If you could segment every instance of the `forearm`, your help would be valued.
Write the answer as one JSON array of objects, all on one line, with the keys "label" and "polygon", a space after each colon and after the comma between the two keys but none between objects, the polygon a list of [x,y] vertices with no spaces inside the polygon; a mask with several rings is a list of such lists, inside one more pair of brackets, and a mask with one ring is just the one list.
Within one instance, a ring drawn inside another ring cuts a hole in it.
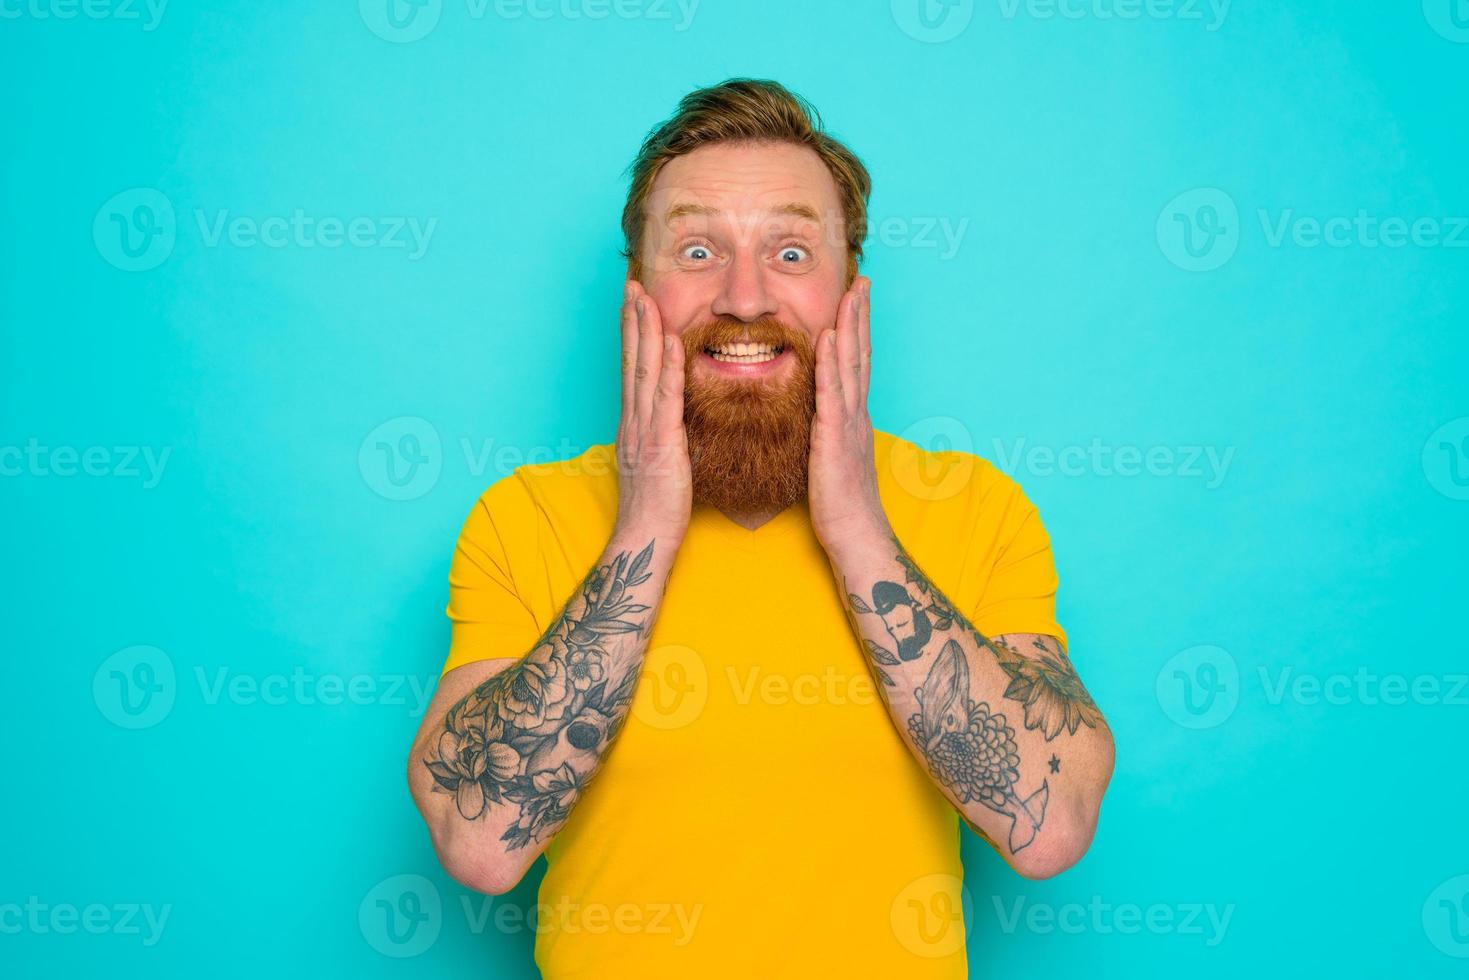
[{"label": "forearm", "polygon": [[981,833],[1016,870],[1028,877],[1046,877],[1073,865],[1089,846],[1114,759],[1111,733],[1057,641],[1040,636],[984,637],[932,584],[891,534],[873,534],[832,561],[844,589],[846,604],[893,722],[918,760],[972,828]]},{"label": "forearm", "polygon": [[565,821],[613,743],[627,715],[678,543],[635,531],[617,531],[592,570],[529,653],[440,705],[437,697],[415,741],[409,764],[410,786],[446,868],[458,879],[484,891],[500,893],[515,885]]}]

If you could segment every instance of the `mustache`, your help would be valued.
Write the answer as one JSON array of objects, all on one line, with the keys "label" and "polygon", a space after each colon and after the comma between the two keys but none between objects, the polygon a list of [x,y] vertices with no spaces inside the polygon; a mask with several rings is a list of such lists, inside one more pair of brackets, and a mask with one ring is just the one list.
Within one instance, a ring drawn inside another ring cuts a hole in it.
[{"label": "mustache", "polygon": [[753,321],[744,321],[728,318],[720,318],[700,323],[684,331],[682,336],[687,356],[693,356],[709,347],[735,342],[766,343],[794,349],[799,354],[813,352],[812,341],[805,331],[795,329],[775,318],[763,318]]}]

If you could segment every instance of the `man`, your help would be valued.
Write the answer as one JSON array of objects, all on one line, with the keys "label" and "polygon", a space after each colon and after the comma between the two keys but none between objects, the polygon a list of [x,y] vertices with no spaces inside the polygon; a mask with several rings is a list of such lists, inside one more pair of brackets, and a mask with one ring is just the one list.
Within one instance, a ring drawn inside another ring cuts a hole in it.
[{"label": "man", "polygon": [[857,157],[822,131],[811,107],[772,81],[733,80],[686,96],[675,115],[648,136],[635,163],[623,221],[629,270],[622,309],[622,407],[617,439],[565,462],[522,467],[487,490],[466,520],[450,572],[451,653],[409,757],[409,783],[446,870],[470,888],[501,895],[545,852],[535,959],[546,977],[965,977],[958,820],[962,819],[1024,877],[1054,876],[1088,849],[1114,761],[1111,734],[1070,664],[1054,610],[1056,582],[1048,538],[1033,507],[1012,481],[972,454],[927,451],[871,427],[866,408],[871,364],[869,281],[857,275],[871,181]]}]

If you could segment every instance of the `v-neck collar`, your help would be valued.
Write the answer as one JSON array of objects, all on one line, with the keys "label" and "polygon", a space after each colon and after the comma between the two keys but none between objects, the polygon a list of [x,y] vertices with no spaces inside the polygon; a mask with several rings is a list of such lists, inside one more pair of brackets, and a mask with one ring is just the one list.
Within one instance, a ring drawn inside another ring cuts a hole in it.
[{"label": "v-neck collar", "polygon": [[749,529],[737,523],[716,508],[706,504],[699,504],[694,507],[692,520],[723,540],[747,550],[756,550],[771,543],[785,540],[798,535],[811,534],[808,502],[801,500],[783,510],[756,528]]}]

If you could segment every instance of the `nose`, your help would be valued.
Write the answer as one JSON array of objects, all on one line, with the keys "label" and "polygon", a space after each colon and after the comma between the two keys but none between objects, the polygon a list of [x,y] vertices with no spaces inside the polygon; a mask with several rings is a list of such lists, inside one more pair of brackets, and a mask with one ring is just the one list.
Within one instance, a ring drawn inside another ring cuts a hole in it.
[{"label": "nose", "polygon": [[776,302],[767,287],[767,272],[754,250],[740,250],[725,268],[719,290],[714,300],[711,311],[714,315],[731,317],[748,322],[776,314]]}]

